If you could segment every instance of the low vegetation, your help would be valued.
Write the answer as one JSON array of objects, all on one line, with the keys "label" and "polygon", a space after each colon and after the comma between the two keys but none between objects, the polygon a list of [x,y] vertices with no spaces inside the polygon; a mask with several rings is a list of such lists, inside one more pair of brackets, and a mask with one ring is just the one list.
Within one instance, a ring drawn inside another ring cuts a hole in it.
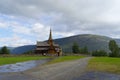
[{"label": "low vegetation", "polygon": [[120,74],[120,58],[106,57],[96,57],[92,59],[91,59],[88,65],[88,70],[99,71],[108,72],[112,73],[116,73]]},{"label": "low vegetation", "polygon": [[94,51],[91,53],[93,57],[94,56],[108,56],[108,53],[106,51],[102,50],[97,50],[95,51]]},{"label": "low vegetation", "polygon": [[50,64],[61,62],[67,61],[76,60],[82,58],[84,58],[84,56],[63,56],[56,58],[53,60],[47,63]]},{"label": "low vegetation", "polygon": [[110,40],[109,43],[109,47],[108,45],[110,52],[109,53],[106,51],[101,49],[95,50],[91,52],[89,52],[87,47],[86,46],[82,48],[80,48],[78,44],[75,42],[72,47],[72,52],[76,54],[85,54],[95,56],[103,56],[116,57],[120,57],[120,49],[115,40]]},{"label": "low vegetation", "polygon": [[50,57],[38,56],[14,56],[12,57],[0,57],[0,65],[11,64],[19,62],[22,62],[32,60],[38,60],[48,58]]}]

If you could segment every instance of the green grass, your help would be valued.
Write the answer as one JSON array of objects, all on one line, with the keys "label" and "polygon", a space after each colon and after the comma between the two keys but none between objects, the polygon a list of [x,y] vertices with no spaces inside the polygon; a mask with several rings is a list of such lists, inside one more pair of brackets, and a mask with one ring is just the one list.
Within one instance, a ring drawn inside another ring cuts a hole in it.
[{"label": "green grass", "polygon": [[49,57],[39,56],[17,56],[15,57],[0,57],[0,65],[11,64],[19,62],[22,62],[32,60],[38,60],[47,58]]},{"label": "green grass", "polygon": [[82,58],[84,58],[84,56],[63,56],[56,58],[53,60],[47,63],[50,64],[57,63],[67,61],[76,60]]},{"label": "green grass", "polygon": [[116,58],[106,57],[96,57],[92,59],[89,61],[88,68],[88,70],[101,71],[105,72],[116,73],[120,74],[120,58]]}]

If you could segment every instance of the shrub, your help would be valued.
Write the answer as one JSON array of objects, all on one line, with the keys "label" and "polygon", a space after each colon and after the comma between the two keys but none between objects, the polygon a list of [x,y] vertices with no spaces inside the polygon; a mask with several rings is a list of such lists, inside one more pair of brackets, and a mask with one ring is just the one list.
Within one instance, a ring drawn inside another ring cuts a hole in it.
[{"label": "shrub", "polygon": [[102,50],[97,50],[92,52],[92,56],[107,56],[108,55],[106,51]]},{"label": "shrub", "polygon": [[81,54],[89,54],[88,49],[86,46],[84,47],[79,49]]}]

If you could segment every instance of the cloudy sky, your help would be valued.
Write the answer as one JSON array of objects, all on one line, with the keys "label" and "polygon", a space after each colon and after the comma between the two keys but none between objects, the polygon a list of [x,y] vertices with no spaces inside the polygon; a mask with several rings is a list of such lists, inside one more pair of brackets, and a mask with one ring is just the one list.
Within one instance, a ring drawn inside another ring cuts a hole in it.
[{"label": "cloudy sky", "polygon": [[107,36],[114,38],[120,38],[120,0],[0,0],[0,46],[5,46],[3,45],[15,47],[18,46],[30,44],[36,44],[36,41],[42,41],[48,39],[49,31],[51,26],[53,33],[53,38],[59,38],[73,35],[82,34],[95,34]]}]

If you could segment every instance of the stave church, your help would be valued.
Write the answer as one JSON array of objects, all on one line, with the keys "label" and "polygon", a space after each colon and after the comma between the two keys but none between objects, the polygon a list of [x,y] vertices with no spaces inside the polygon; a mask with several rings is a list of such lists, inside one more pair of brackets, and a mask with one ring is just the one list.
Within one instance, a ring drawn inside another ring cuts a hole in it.
[{"label": "stave church", "polygon": [[52,32],[50,28],[49,40],[48,38],[48,40],[43,42],[37,41],[35,52],[36,54],[40,54],[46,56],[44,55],[49,55],[52,56],[50,55],[54,56],[58,56],[62,55],[62,50],[58,44],[55,44],[52,38]]}]

